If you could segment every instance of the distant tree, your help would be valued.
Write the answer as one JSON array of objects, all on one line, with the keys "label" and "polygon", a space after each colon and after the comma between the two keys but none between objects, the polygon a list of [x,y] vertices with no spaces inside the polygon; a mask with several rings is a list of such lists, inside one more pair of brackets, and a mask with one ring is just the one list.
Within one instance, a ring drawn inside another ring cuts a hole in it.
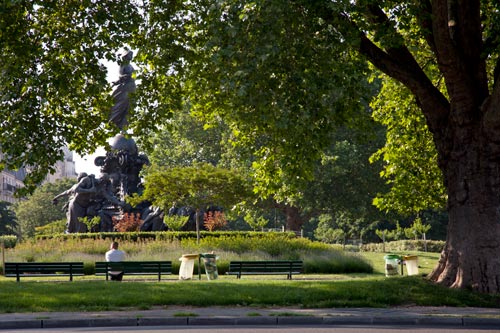
[{"label": "distant tree", "polygon": [[352,237],[362,238],[380,221],[386,219],[388,214],[373,206],[373,200],[379,192],[389,190],[384,180],[379,177],[382,167],[382,163],[369,163],[369,157],[383,145],[385,130],[373,122],[367,113],[362,127],[367,129],[362,131],[352,128],[342,128],[330,136],[330,146],[324,151],[320,160],[315,164],[314,173],[314,180],[309,182],[303,191],[303,199],[298,201],[298,205],[303,208],[304,214],[310,218],[325,214],[335,215],[338,211],[350,215],[355,231]]},{"label": "distant tree", "polygon": [[415,218],[412,224],[409,228],[405,228],[404,233],[405,231],[405,236],[409,239],[413,239],[411,238],[417,239],[421,237],[427,233],[431,228],[431,225],[427,224],[423,224],[422,220],[420,217],[416,217],[418,218]]},{"label": "distant tree", "polygon": [[204,163],[202,163],[187,167],[161,168],[153,166],[147,173],[144,180],[144,191],[140,196],[136,195],[128,199],[133,205],[145,200],[149,201],[154,205],[161,208],[167,213],[173,204],[177,207],[185,206],[190,207],[196,210],[196,219],[197,231],[201,225],[200,217],[201,212],[212,206],[222,207],[226,209],[230,209],[237,204],[243,201],[252,199],[253,195],[250,182],[236,170],[231,170],[215,167],[212,165]]},{"label": "distant tree", "polygon": [[18,228],[16,216],[12,209],[12,204],[7,202],[0,201],[0,235],[13,235],[17,233],[17,226]]},{"label": "distant tree", "polygon": [[17,217],[21,237],[26,238],[34,237],[36,227],[43,226],[52,222],[65,219],[66,215],[66,210],[62,208],[66,202],[61,202],[54,206],[51,199],[56,195],[70,188],[75,182],[75,180],[65,178],[54,183],[47,183],[39,187],[30,195],[24,200],[19,202],[14,205],[14,210]]},{"label": "distant tree", "polygon": [[328,243],[341,243],[345,247],[348,238],[354,236],[355,234],[359,234],[359,222],[347,213],[345,212],[336,212],[333,216],[329,214],[323,214],[318,217],[318,226],[315,232],[315,236],[316,238]]},{"label": "distant tree", "polygon": [[328,243],[335,243],[344,239],[344,231],[337,226],[332,216],[328,214],[323,214],[318,217],[318,225],[314,233],[315,238],[323,242]]},{"label": "distant tree", "polygon": [[173,114],[170,120],[157,132],[145,138],[139,140],[139,146],[148,152],[148,156],[152,164],[164,167],[183,167],[190,166],[194,163],[209,163],[213,165],[218,165],[226,151],[232,147],[227,138],[230,132],[223,123],[218,123],[217,126],[205,127],[203,122],[191,115],[188,109],[184,108]]}]

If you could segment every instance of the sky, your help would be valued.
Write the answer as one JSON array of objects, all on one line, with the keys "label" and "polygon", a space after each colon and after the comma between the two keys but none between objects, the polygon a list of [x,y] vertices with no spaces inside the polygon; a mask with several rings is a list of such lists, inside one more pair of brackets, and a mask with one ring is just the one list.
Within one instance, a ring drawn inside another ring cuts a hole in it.
[{"label": "sky", "polygon": [[103,147],[99,147],[94,154],[82,156],[74,152],[73,158],[75,162],[75,170],[77,174],[81,172],[85,172],[88,174],[93,174],[97,176],[100,174],[100,168],[94,165],[94,161],[95,157],[100,156],[104,156],[106,152]]}]

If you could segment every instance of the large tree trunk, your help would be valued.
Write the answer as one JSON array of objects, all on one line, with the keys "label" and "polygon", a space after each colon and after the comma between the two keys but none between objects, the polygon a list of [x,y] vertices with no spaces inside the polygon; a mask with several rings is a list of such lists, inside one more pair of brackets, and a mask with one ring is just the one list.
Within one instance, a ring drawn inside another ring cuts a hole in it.
[{"label": "large tree trunk", "polygon": [[443,251],[438,265],[430,275],[432,280],[447,286],[462,288],[470,288],[481,292],[496,293],[500,292],[500,159],[498,150],[491,147],[498,147],[489,136],[485,134],[480,120],[475,120],[473,126],[463,125],[461,129],[455,131],[453,150],[447,156],[443,169],[448,191],[448,205],[449,221],[446,246]]},{"label": "large tree trunk", "polygon": [[438,265],[429,277],[433,280],[451,287],[466,288],[489,293],[500,293],[500,152],[499,148],[500,136],[497,125],[500,120],[498,97],[498,84],[491,95],[488,89],[486,70],[486,64],[480,54],[483,49],[481,30],[480,5],[479,1],[461,0],[451,4],[441,0],[432,0],[434,46],[440,70],[444,75],[450,103],[450,107],[447,119],[439,124],[430,117],[432,109],[422,108],[433,128],[441,167],[448,193],[448,207],[449,219],[447,241]]},{"label": "large tree trunk", "polygon": [[304,222],[301,216],[299,208],[292,206],[287,205],[285,208],[286,219],[287,225],[287,229],[291,231],[300,231]]}]

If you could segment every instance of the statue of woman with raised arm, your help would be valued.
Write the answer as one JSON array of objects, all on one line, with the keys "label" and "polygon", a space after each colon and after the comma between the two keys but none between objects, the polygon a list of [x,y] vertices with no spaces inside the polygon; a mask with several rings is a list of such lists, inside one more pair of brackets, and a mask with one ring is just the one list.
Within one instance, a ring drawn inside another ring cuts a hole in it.
[{"label": "statue of woman with raised arm", "polygon": [[135,81],[132,76],[134,69],[130,63],[133,57],[133,52],[129,50],[125,49],[120,56],[120,60],[119,79],[112,84],[116,86],[112,93],[112,96],[114,100],[114,104],[111,109],[110,119],[121,131],[128,123],[127,116],[133,104],[131,98],[130,94],[134,93],[136,89]]}]

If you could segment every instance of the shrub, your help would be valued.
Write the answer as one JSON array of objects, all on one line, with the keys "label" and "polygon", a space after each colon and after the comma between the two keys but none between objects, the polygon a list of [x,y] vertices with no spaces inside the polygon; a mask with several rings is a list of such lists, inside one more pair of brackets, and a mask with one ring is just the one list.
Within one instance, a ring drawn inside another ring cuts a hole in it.
[{"label": "shrub", "polygon": [[2,244],[3,243],[5,248],[13,248],[16,246],[17,242],[17,236],[13,235],[2,235],[4,236],[0,236],[0,244]]},{"label": "shrub", "polygon": [[189,218],[188,216],[176,215],[165,215],[163,219],[166,226],[171,230],[178,231],[182,229],[182,228],[187,222]]},{"label": "shrub", "polygon": [[135,214],[131,213],[124,213],[121,219],[118,220],[117,218],[113,217],[113,221],[114,227],[118,232],[124,232],[139,231],[140,227],[141,226],[143,222],[140,218],[140,214],[139,213]]},{"label": "shrub", "polygon": [[218,230],[222,229],[226,226],[227,222],[227,221],[223,212],[216,211],[214,212],[208,212],[204,214],[204,226],[210,231]]}]

